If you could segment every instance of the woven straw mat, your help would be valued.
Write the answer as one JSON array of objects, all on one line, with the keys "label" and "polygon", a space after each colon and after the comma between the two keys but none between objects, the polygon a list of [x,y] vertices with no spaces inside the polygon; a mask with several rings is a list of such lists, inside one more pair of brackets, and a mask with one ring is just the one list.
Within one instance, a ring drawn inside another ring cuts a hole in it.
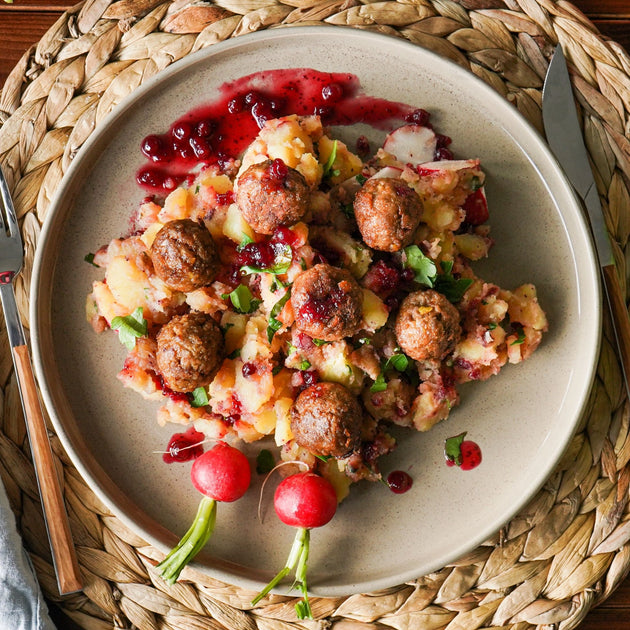
[{"label": "woven straw mat", "polygon": [[[382,592],[312,601],[315,621],[297,621],[291,597],[270,597],[253,611],[250,604],[253,594],[187,569],[183,581],[169,588],[153,570],[162,555],[130,531],[100,503],[75,470],[51,429],[51,436],[85,585],[83,592],[60,599],[58,594],[9,351],[0,352],[0,473],[45,594],[83,629],[125,628],[189,630],[331,628],[342,630],[393,628],[398,630],[576,628],[591,608],[611,594],[630,569],[630,411],[607,319],[595,384],[580,429],[553,475],[526,508],[494,537],[465,557],[435,573]],[[109,110],[150,76],[193,51],[245,33],[279,25],[318,24],[348,25],[398,36],[450,58],[485,80],[541,129],[541,88],[551,52],[559,40],[564,46],[581,110],[584,129],[624,288],[630,275],[630,140],[630,59],[621,46],[603,39],[590,22],[571,4],[549,0],[422,0],[362,3],[357,0],[174,0],[90,0],[69,10],[17,64],[0,95],[0,159],[20,218],[26,249],[26,265],[16,287],[20,310],[26,322],[29,278],[38,237],[52,195],[75,153]],[[0,325],[0,347],[9,348],[3,321]]]}]

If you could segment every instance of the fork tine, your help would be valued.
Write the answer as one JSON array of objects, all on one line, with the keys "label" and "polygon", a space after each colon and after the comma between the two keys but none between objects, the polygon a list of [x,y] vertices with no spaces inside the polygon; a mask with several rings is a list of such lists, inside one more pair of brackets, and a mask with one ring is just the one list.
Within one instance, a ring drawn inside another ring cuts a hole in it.
[{"label": "fork tine", "polygon": [[0,212],[0,229],[4,230],[8,230],[9,235],[13,237],[19,234],[19,230],[16,213],[12,201],[8,186],[1,167],[0,168],[0,196],[4,212]]}]

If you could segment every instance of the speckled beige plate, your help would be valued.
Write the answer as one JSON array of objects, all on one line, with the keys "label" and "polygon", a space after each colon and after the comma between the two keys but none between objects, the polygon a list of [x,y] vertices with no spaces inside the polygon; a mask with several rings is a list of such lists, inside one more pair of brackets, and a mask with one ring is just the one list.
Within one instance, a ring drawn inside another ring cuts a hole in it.
[{"label": "speckled beige plate", "polygon": [[[187,528],[200,497],[189,484],[188,464],[167,466],[154,451],[162,450],[177,427],[159,427],[155,420],[157,404],[147,403],[116,380],[125,352],[113,334],[96,335],[84,319],[84,300],[99,272],[83,261],[85,254],[127,231],[129,217],[144,194],[133,178],[143,159],[138,146],[145,135],[163,130],[186,111],[212,98],[219,84],[262,69],[304,67],[358,74],[366,93],[429,109],[438,130],[452,137],[456,157],[480,157],[485,170],[495,246],[489,259],[476,267],[480,276],[507,288],[534,281],[551,327],[536,355],[523,365],[507,366],[498,377],[461,388],[461,403],[449,420],[425,434],[399,430],[400,448],[381,462],[384,472],[399,468],[410,472],[415,482],[408,494],[395,495],[379,484],[357,484],[329,526],[313,532],[309,573],[312,592],[322,595],[345,595],[396,585],[445,565],[491,536],[528,501],[552,471],[575,428],[588,395],[598,349],[600,322],[598,277],[588,233],[572,193],[541,138],[504,99],[472,75],[432,53],[399,40],[359,30],[307,27],[268,31],[231,40],[186,58],[145,84],[120,105],[80,151],[60,187],[42,235],[33,280],[31,317],[37,373],[57,431],[75,464],[99,497],[122,519],[148,541],[166,551]],[[196,566],[216,577],[238,585],[257,588],[283,566],[294,532],[279,522],[270,508],[262,525],[256,515],[259,479],[246,497],[236,503],[219,505],[216,533]],[[484,462],[472,472],[446,467],[443,458],[444,438],[465,431],[482,446]],[[357,130],[345,129],[346,139]]]}]

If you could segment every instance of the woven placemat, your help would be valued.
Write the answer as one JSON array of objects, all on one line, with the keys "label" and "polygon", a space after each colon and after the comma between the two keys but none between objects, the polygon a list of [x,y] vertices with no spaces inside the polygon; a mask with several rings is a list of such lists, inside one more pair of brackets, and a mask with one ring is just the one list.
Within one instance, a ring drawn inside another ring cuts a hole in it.
[{"label": "woven placemat", "polygon": [[[85,584],[84,592],[61,599],[58,595],[3,321],[0,328],[0,473],[45,594],[82,628],[199,629],[246,629],[333,628],[344,630],[390,627],[398,629],[575,628],[592,607],[610,595],[630,569],[630,509],[628,503],[630,444],[630,409],[606,322],[597,375],[583,423],[555,472],[529,505],[491,540],[457,562],[435,573],[386,591],[343,598],[312,600],[316,622],[297,622],[291,598],[273,597],[251,611],[251,593],[187,569],[182,582],[168,587],[152,568],[161,554],[137,537],[101,504],[76,471],[50,429]],[[355,26],[398,36],[450,58],[487,81],[541,130],[541,89],[550,54],[559,40],[565,48],[583,116],[584,132],[591,155],[623,286],[628,286],[630,218],[630,142],[627,138],[630,106],[630,58],[619,45],[605,40],[577,9],[563,0],[419,0],[361,3],[357,0],[220,0],[212,3],[201,0],[89,0],[69,10],[17,64],[0,95],[0,157],[20,218],[26,249],[26,265],[16,287],[21,314],[27,319],[28,286],[38,235],[52,195],[75,153],[109,110],[150,76],[193,51],[231,37],[273,26],[320,23]]]}]

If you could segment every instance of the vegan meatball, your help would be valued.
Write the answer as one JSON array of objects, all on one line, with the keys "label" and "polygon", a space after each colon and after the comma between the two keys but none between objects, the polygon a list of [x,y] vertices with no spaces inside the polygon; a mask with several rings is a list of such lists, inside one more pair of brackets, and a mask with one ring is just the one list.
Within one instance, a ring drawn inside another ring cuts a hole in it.
[{"label": "vegan meatball", "polygon": [[167,386],[175,392],[192,392],[198,387],[205,387],[210,383],[223,358],[224,350],[224,340],[221,330],[212,317],[202,312],[194,311],[187,314],[173,317],[158,333],[156,358],[158,368]]},{"label": "vegan meatball", "polygon": [[359,447],[362,427],[362,415],[360,406],[356,398],[341,384],[330,382],[319,382],[303,390],[296,399],[291,409],[291,427],[296,443],[316,455],[323,456],[344,457]]},{"label": "vegan meatball", "polygon": [[370,178],[356,194],[354,201],[354,212],[358,227],[365,243],[374,249],[382,251],[393,252],[398,251],[411,242],[415,231],[419,224],[423,209],[421,200],[417,193],[400,178]]},{"label": "vegan meatball", "polygon": [[363,293],[355,278],[346,270],[322,263],[318,264],[298,275],[293,284],[291,302],[295,317],[295,326],[302,332],[316,339],[327,341],[335,341],[354,334],[360,329],[362,318]]},{"label": "vegan meatball", "polygon": [[279,225],[291,225],[301,220],[307,209],[310,190],[305,178],[296,170],[288,166],[280,159],[266,161],[252,165],[238,178],[236,192],[236,201],[246,222],[259,234],[272,234]]},{"label": "vegan meatball", "polygon": [[431,289],[426,289],[409,294],[402,302],[395,324],[395,332],[397,341],[401,349],[410,357],[419,361],[440,361],[453,351],[461,336],[460,317],[458,310],[445,296]]},{"label": "vegan meatball", "polygon": [[209,285],[213,281],[219,266],[219,262],[215,244],[210,233],[205,226],[188,219],[169,221],[160,230],[153,241],[150,252],[155,273],[166,283],[168,287],[176,291],[187,292]]}]

